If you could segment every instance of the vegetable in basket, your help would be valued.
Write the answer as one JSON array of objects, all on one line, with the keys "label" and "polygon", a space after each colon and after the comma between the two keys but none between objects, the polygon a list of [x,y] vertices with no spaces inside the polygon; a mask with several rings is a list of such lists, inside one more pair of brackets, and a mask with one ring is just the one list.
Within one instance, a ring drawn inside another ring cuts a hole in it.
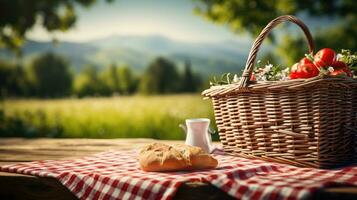
[{"label": "vegetable in basket", "polygon": [[304,58],[302,58],[299,63],[295,63],[291,68],[290,73],[290,79],[303,78],[309,78],[317,76],[319,74],[319,70],[318,69],[311,61],[311,60],[306,57]]},{"label": "vegetable in basket", "polygon": [[319,68],[323,67],[332,66],[333,62],[335,61],[336,55],[335,51],[329,48],[324,48],[317,52],[313,58],[314,65]]},{"label": "vegetable in basket", "polygon": [[310,54],[306,55],[306,57],[301,59],[299,63],[295,63],[291,68],[290,73],[290,79],[309,78],[317,76],[321,74],[325,75],[338,76],[344,76],[353,77],[353,73],[347,64],[338,58],[337,57],[335,51],[329,48],[324,48],[319,51],[313,56]]},{"label": "vegetable in basket", "polygon": [[[353,53],[349,50],[341,50],[341,53],[337,54],[336,55],[335,51],[329,48],[324,48],[317,52],[314,56],[310,54],[306,54],[304,58],[299,61],[289,68],[285,68],[281,66],[277,66],[273,65],[268,62],[265,66],[257,68],[252,74],[249,81],[282,81],[290,79],[302,79],[315,77],[321,75],[340,76],[344,76],[353,77],[353,70],[357,72],[357,52]],[[211,82],[210,80],[210,85],[223,85],[233,83],[237,83],[240,81],[240,77],[235,74],[232,79],[229,72],[221,76],[220,80],[215,77]]]}]

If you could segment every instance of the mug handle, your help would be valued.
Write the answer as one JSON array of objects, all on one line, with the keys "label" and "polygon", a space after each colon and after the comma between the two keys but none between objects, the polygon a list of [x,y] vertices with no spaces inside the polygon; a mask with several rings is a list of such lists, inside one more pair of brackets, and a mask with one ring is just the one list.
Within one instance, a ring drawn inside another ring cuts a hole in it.
[{"label": "mug handle", "polygon": [[185,125],[181,124],[179,124],[179,127],[183,129],[184,133],[187,134],[187,127]]}]

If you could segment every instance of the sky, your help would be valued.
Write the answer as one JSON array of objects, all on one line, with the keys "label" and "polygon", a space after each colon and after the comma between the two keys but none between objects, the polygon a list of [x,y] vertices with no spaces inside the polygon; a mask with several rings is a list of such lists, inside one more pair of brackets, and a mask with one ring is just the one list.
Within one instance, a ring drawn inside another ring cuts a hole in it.
[{"label": "sky", "polygon": [[[61,40],[77,42],[84,42],[95,39],[102,38],[114,35],[161,35],[176,40],[194,42],[200,42],[229,40],[233,40],[237,38],[228,28],[221,25],[214,24],[203,17],[193,13],[194,3],[190,0],[116,0],[111,3],[107,3],[101,0],[89,8],[76,7],[76,10],[78,15],[78,19],[75,27],[64,33],[55,33],[56,38]],[[29,38],[34,40],[47,41],[53,38],[39,25],[33,28],[28,34]],[[243,38],[248,36],[239,36]]]}]

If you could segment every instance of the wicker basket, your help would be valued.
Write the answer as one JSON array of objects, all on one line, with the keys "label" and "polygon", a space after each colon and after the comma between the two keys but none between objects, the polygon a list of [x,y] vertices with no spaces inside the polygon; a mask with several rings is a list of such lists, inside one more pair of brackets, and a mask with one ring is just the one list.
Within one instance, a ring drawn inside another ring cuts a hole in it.
[{"label": "wicker basket", "polygon": [[259,48],[265,38],[274,27],[282,22],[289,21],[298,25],[303,31],[307,39],[310,51],[314,49],[312,37],[306,25],[294,16],[285,15],[275,19],[266,26],[255,41],[251,49],[240,83],[220,86],[213,86],[201,94],[212,99],[217,124],[221,142],[226,152],[249,158],[256,158],[289,164],[302,167],[328,168],[347,165],[354,162],[357,120],[357,80],[346,77],[316,77],[308,79],[298,79],[283,81],[250,82],[249,79],[253,69]]}]

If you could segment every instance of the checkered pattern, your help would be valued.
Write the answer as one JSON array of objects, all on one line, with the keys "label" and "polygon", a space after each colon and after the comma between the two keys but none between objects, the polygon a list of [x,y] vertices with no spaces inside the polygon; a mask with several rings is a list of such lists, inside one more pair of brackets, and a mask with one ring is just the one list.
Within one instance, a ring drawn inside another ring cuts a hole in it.
[{"label": "checkered pattern", "polygon": [[79,159],[55,161],[38,161],[34,162],[10,165],[0,167],[0,171],[18,173],[38,176],[43,177],[53,177],[57,179],[71,191],[80,199],[171,199],[181,184],[188,181],[199,181],[208,182],[226,192],[230,195],[239,199],[302,199],[306,198],[319,188],[325,187],[332,184],[353,185],[357,186],[357,167],[351,167],[338,170],[323,170],[303,168],[299,168],[286,165],[223,155],[214,155],[219,161],[219,165],[216,169],[210,170],[183,172],[158,173],[154,172],[145,172],[139,169],[136,151],[111,151],[97,154]]}]

